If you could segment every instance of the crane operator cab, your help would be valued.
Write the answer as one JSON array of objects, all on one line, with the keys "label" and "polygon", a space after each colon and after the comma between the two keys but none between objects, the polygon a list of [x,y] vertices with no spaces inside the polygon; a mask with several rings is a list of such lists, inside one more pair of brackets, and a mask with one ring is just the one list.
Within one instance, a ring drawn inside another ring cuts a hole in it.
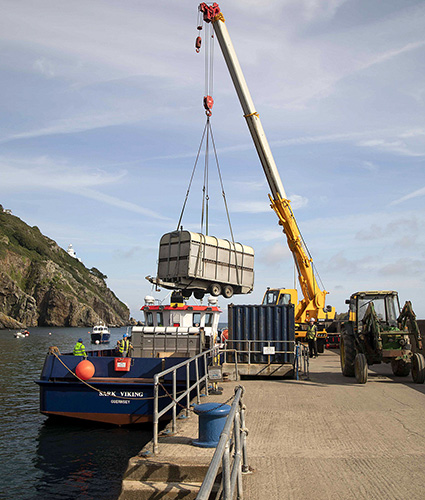
[{"label": "crane operator cab", "polygon": [[298,295],[296,289],[274,289],[268,288],[265,293],[263,298],[262,305],[285,305],[292,304],[296,305],[298,301]]},{"label": "crane operator cab", "polygon": [[[286,305],[293,304],[295,309],[295,340],[301,342],[307,342],[306,338],[307,324],[310,317],[312,317],[317,321],[316,325],[318,329],[317,334],[317,347],[319,353],[323,353],[325,344],[326,344],[327,335],[325,319],[328,319],[328,316],[333,319],[334,315],[334,310],[330,309],[330,311],[321,313],[321,311],[314,310],[310,310],[307,312],[301,312],[303,303],[298,301],[298,294],[297,289],[267,288],[262,301],[262,305],[268,306],[277,305]],[[333,313],[333,316],[328,312]]]}]

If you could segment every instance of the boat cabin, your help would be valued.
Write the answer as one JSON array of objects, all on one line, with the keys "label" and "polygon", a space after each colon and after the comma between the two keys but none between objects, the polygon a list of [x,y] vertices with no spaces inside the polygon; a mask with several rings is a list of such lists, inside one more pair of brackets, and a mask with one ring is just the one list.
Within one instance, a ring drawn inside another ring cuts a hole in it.
[{"label": "boat cabin", "polygon": [[173,294],[170,305],[165,305],[155,304],[154,298],[149,296],[145,297],[145,304],[141,309],[143,310],[145,319],[145,327],[154,327],[155,333],[167,333],[170,326],[179,333],[190,332],[186,329],[199,328],[203,328],[206,336],[217,336],[219,317],[222,311],[217,304],[217,298],[209,296],[208,305],[189,305],[185,304],[182,297]]}]

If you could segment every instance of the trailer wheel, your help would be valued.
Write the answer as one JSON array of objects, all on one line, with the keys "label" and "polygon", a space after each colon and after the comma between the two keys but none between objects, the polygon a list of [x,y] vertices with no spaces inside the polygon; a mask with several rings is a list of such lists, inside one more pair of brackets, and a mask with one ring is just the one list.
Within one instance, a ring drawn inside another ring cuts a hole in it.
[{"label": "trailer wheel", "polygon": [[354,368],[355,372],[355,376],[358,383],[363,384],[367,383],[368,375],[368,368],[366,356],[362,353],[358,353],[355,358]]},{"label": "trailer wheel", "polygon": [[412,366],[411,370],[412,376],[414,382],[420,384],[424,383],[425,379],[425,360],[424,356],[420,353],[414,353],[412,359]]},{"label": "trailer wheel", "polygon": [[211,295],[216,297],[220,295],[222,290],[221,285],[217,283],[215,283],[210,286],[210,291]]},{"label": "trailer wheel", "polygon": [[233,296],[234,290],[233,292],[233,287],[230,285],[226,285],[223,290],[222,293],[222,294],[225,298],[229,299]]},{"label": "trailer wheel", "polygon": [[194,293],[194,297],[199,300],[202,300],[204,298],[205,292],[201,290],[195,290]]},{"label": "trailer wheel", "polygon": [[192,290],[184,290],[183,289],[182,294],[185,299],[189,299],[190,298],[192,294]]},{"label": "trailer wheel", "polygon": [[342,374],[347,377],[354,377],[355,373],[354,368],[354,364],[356,353],[354,343],[354,337],[346,334],[342,334],[340,340],[340,359]]},{"label": "trailer wheel", "polygon": [[407,363],[407,362],[401,359],[399,360],[391,360],[391,365],[393,373],[396,376],[404,377],[409,375],[411,370],[411,363]]}]

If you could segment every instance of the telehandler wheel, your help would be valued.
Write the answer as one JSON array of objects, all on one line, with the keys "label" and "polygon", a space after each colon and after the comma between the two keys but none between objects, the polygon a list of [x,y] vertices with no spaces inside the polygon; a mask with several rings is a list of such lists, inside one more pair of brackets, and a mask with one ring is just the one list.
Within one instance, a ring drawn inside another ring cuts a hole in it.
[{"label": "telehandler wheel", "polygon": [[391,365],[393,373],[396,376],[404,377],[409,375],[410,373],[411,367],[411,363],[409,363],[401,359],[402,360],[391,360]]},{"label": "telehandler wheel", "polygon": [[227,298],[228,299],[232,297],[234,292],[233,289],[234,288],[230,285],[226,285],[223,289],[222,293],[223,297]]},{"label": "telehandler wheel", "polygon": [[348,377],[354,377],[355,373],[354,368],[354,364],[356,353],[354,343],[354,338],[347,334],[342,334],[340,340],[340,359],[342,374]]},{"label": "telehandler wheel", "polygon": [[212,296],[216,297],[220,295],[222,290],[221,285],[217,283],[213,283],[210,287],[210,292]]},{"label": "telehandler wheel", "polygon": [[355,367],[355,375],[357,382],[361,384],[365,384],[367,382],[368,376],[368,368],[366,356],[362,353],[358,353],[355,358],[354,369]]},{"label": "telehandler wheel", "polygon": [[425,360],[424,356],[420,353],[414,353],[412,357],[412,369],[411,367],[412,378],[414,382],[420,384],[424,383],[425,379]]}]

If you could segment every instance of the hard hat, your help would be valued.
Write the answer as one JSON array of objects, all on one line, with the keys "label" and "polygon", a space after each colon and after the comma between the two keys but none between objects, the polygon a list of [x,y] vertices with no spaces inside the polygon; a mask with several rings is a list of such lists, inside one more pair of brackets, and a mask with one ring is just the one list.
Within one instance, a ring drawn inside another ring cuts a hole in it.
[{"label": "hard hat", "polygon": [[123,338],[129,337],[128,336],[128,335],[126,332],[123,336]]},{"label": "hard hat", "polygon": [[79,337],[78,342],[82,343],[84,341],[82,340],[84,339],[80,338]]},{"label": "hard hat", "polygon": [[315,318],[310,318],[309,321],[311,322],[315,322]]}]

